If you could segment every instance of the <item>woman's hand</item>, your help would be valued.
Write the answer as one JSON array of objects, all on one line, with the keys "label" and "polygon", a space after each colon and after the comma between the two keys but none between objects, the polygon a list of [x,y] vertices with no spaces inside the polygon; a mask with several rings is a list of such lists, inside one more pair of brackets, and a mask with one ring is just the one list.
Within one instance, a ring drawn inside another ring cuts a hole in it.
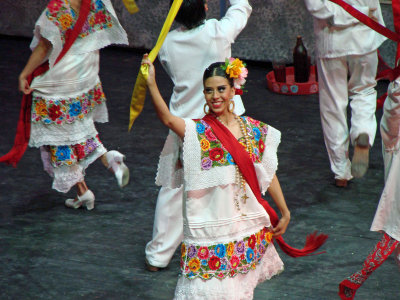
[{"label": "woman's hand", "polygon": [[21,75],[19,77],[19,90],[25,94],[27,95],[31,93],[33,90],[30,86],[26,77]]},{"label": "woman's hand", "polygon": [[142,65],[147,65],[148,67],[148,76],[146,81],[147,83],[147,85],[153,85],[155,82],[155,69],[153,64],[148,58],[148,53],[144,54],[141,64]]},{"label": "woman's hand", "polygon": [[286,214],[281,217],[277,226],[273,228],[274,237],[277,237],[283,235],[286,231],[288,225],[290,221],[290,213]]}]

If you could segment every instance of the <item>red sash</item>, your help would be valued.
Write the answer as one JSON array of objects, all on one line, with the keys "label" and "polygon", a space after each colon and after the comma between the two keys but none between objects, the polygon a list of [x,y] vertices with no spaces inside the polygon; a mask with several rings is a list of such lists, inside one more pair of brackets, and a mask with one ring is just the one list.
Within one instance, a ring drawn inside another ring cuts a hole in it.
[{"label": "red sash", "polygon": [[[13,165],[15,168],[25,152],[29,142],[30,137],[31,119],[32,93],[28,95],[23,95],[15,139],[12,149],[6,154],[0,158],[0,162],[2,162]],[[89,0],[82,0],[78,19],[72,31],[66,33],[66,40],[62,50],[56,59],[55,64],[58,63],[71,47],[81,31],[90,11],[91,1]],[[49,69],[48,61],[47,61],[34,70],[27,80],[28,80],[29,86],[34,78],[43,74]]]},{"label": "red sash", "polygon": [[[213,130],[216,136],[232,156],[235,162],[238,166],[243,176],[259,202],[264,208],[270,217],[271,223],[274,227],[279,223],[279,218],[277,214],[267,201],[262,198],[261,191],[258,182],[254,165],[248,154],[241,144],[236,139],[214,116],[207,115],[202,119],[209,124]],[[328,236],[324,234],[318,234],[315,232],[307,236],[305,245],[303,249],[296,249],[287,244],[281,236],[277,237],[275,239],[282,250],[288,255],[293,257],[297,257],[309,255],[315,251],[324,244]]]}]

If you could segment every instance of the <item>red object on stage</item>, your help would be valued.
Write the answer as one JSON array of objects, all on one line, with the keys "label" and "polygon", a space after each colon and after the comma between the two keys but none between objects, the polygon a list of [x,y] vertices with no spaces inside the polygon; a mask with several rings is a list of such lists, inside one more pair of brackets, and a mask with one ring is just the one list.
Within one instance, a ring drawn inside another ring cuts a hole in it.
[{"label": "red object on stage", "polygon": [[303,95],[314,94],[318,92],[318,84],[316,76],[316,66],[312,65],[310,68],[310,74],[308,82],[301,83],[295,82],[294,77],[294,67],[286,67],[286,82],[277,82],[275,78],[274,71],[269,72],[266,76],[268,89],[276,93],[282,94],[293,95]]}]

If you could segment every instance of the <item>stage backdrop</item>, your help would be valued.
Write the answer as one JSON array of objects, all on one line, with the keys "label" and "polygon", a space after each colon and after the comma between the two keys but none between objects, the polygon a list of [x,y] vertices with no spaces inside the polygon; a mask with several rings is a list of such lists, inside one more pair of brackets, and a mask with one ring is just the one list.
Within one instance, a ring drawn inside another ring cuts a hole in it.
[{"label": "stage backdrop", "polygon": [[[303,0],[250,0],[253,11],[247,26],[237,40],[233,47],[233,55],[249,60],[264,61],[284,60],[288,63],[292,63],[292,50],[295,44],[297,35],[301,35],[310,54],[313,58],[314,46],[312,18],[306,10]],[[121,0],[112,0],[122,25],[128,32],[130,47],[150,49],[155,43],[163,23],[168,12],[169,0],[135,0],[140,9],[138,13],[131,15],[126,11]],[[31,37],[35,22],[49,0],[0,0],[0,34]],[[386,61],[391,64],[394,59],[395,47],[395,42],[385,41],[380,50]],[[219,18],[220,10],[220,0],[208,0],[209,6],[208,18]],[[386,24],[389,28],[393,29],[391,5],[381,4]]]}]

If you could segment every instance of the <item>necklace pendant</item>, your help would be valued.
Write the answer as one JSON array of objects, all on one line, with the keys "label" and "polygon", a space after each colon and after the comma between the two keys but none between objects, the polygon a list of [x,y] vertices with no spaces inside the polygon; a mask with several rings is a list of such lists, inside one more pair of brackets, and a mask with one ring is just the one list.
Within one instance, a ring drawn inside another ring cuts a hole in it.
[{"label": "necklace pendant", "polygon": [[247,194],[244,194],[241,198],[243,203],[246,204],[246,202],[249,197],[248,198]]}]

